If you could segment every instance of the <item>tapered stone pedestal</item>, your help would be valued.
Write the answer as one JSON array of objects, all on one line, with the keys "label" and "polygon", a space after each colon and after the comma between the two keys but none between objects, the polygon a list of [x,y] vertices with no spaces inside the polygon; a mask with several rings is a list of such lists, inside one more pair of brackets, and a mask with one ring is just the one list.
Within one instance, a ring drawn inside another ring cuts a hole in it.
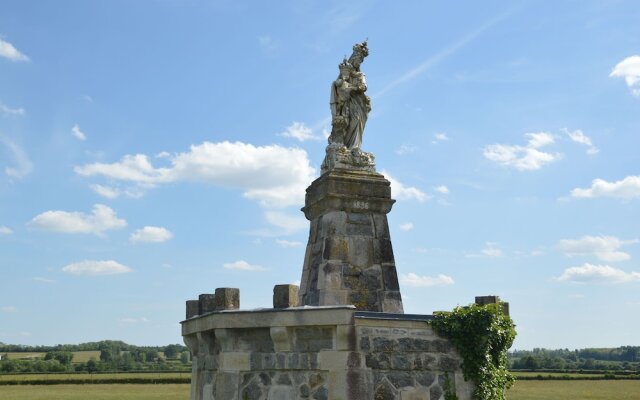
[{"label": "tapered stone pedestal", "polygon": [[387,219],[387,215],[395,201],[391,199],[390,183],[380,174],[369,171],[335,168],[325,173],[311,184],[307,190],[304,212],[307,219],[311,222],[309,239],[306,251],[300,290],[301,304],[314,306],[335,305],[354,305],[358,310],[383,312],[402,313],[403,309]]}]

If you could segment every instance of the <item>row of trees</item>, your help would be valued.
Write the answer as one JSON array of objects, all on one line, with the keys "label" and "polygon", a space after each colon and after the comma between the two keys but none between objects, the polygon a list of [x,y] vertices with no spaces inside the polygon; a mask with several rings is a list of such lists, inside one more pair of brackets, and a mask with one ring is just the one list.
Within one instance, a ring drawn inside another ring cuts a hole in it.
[{"label": "row of trees", "polygon": [[151,350],[164,353],[166,358],[176,358],[182,352],[187,350],[186,346],[178,344],[172,344],[165,346],[140,346],[132,345],[121,341],[103,340],[105,341],[83,343],[79,344],[60,344],[52,346],[31,346],[0,343],[0,353],[17,352],[37,352],[46,353],[54,351],[64,351],[68,352],[113,350],[124,351]]},{"label": "row of trees", "polygon": [[636,346],[624,346],[616,348],[591,348],[575,350],[562,349],[554,350],[536,348],[532,351],[514,351],[509,354],[511,368],[516,369],[524,369],[535,370],[542,369],[565,370],[627,370],[640,371],[640,347]]},{"label": "row of trees", "polygon": [[[158,347],[150,347],[130,345],[120,341],[104,341],[78,345],[39,346],[20,346],[20,352],[37,352],[36,350],[48,349],[44,356],[37,359],[28,360],[20,359],[10,359],[5,356],[0,362],[0,373],[45,372],[91,372],[114,371],[151,370],[183,370],[189,368],[190,358],[190,353],[186,347],[178,344]],[[74,351],[99,351],[99,358],[93,359],[86,362],[73,362]],[[0,344],[0,348],[4,351],[8,349],[16,350],[15,346]]]}]

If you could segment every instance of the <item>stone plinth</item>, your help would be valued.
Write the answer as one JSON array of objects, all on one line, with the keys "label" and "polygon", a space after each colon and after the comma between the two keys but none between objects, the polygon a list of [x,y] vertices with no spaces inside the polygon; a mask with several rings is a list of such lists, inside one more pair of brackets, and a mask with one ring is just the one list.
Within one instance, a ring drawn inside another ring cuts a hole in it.
[{"label": "stone plinth", "polygon": [[450,343],[436,335],[427,323],[433,317],[426,315],[411,315],[357,311],[353,306],[336,306],[252,311],[218,311],[182,321],[182,334],[193,355],[191,400],[292,400],[296,399],[337,400],[363,400],[372,399],[395,400],[444,400],[443,385],[448,375],[460,400],[471,400],[473,385],[465,381],[460,368],[461,359]]},{"label": "stone plinth", "polygon": [[391,198],[390,183],[379,173],[335,168],[322,175],[308,187],[303,211],[310,222],[310,234],[306,251],[300,289],[301,304],[317,306],[330,305],[355,305],[358,310],[401,313],[403,309],[386,214],[390,211],[394,202]]}]

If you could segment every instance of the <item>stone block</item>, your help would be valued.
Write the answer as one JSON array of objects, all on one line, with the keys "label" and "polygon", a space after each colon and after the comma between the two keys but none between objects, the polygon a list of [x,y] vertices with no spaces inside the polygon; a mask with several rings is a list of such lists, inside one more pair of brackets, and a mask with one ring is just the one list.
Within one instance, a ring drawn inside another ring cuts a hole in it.
[{"label": "stone block", "polygon": [[349,253],[349,243],[348,238],[340,236],[332,236],[324,239],[324,245],[323,258],[326,260],[331,260],[346,261]]},{"label": "stone block", "polygon": [[[495,304],[501,301],[499,297],[499,296],[492,295],[490,296],[476,296],[475,298],[475,302],[478,306],[479,305]],[[503,306],[503,310],[504,314],[508,316],[510,315],[509,304],[508,302],[502,302]]]},{"label": "stone block", "polygon": [[373,253],[373,243],[374,239],[365,237],[352,236],[347,238],[348,244],[347,250],[348,252],[348,257],[347,259],[350,264],[362,268],[366,268],[374,264],[379,264],[378,262],[374,262]]},{"label": "stone block", "polygon": [[250,354],[247,352],[224,352],[220,353],[219,360],[220,364],[219,368],[224,371],[246,371],[250,370]]},{"label": "stone block", "polygon": [[187,300],[186,303],[186,319],[189,319],[199,315],[199,300]]},{"label": "stone block", "polygon": [[282,308],[297,307],[299,304],[299,288],[297,285],[285,284],[275,285],[273,291],[273,308]]},{"label": "stone block", "polygon": [[217,288],[215,291],[215,310],[235,310],[240,308],[240,293],[238,288]]},{"label": "stone block", "polygon": [[[423,388],[415,388],[411,389],[400,390],[400,400],[431,400],[430,393],[429,389]],[[438,398],[434,400],[439,400]]]},{"label": "stone block", "polygon": [[199,297],[199,314],[202,315],[206,313],[212,312],[215,311],[215,294],[200,294]]},{"label": "stone block", "polygon": [[347,214],[346,234],[349,236],[367,236],[371,237],[374,236],[374,231],[373,222],[370,214],[366,213],[354,213],[352,212]]},{"label": "stone block", "polygon": [[400,291],[398,280],[397,272],[395,264],[383,264],[381,267],[383,281],[384,285],[384,289],[390,291]]}]

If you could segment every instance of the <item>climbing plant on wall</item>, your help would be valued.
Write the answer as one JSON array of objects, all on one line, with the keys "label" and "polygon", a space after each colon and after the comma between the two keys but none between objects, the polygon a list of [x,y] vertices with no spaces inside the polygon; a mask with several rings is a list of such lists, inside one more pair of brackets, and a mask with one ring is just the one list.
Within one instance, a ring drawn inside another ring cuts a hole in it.
[{"label": "climbing plant on wall", "polygon": [[436,314],[435,318],[431,323],[435,332],[451,341],[463,359],[462,367],[465,379],[473,381],[475,385],[474,398],[478,400],[505,400],[505,390],[512,385],[514,379],[507,369],[508,365],[507,353],[516,335],[515,326],[511,318],[504,313],[503,303],[480,305],[473,304],[466,307],[457,307],[451,312],[441,312]]}]

